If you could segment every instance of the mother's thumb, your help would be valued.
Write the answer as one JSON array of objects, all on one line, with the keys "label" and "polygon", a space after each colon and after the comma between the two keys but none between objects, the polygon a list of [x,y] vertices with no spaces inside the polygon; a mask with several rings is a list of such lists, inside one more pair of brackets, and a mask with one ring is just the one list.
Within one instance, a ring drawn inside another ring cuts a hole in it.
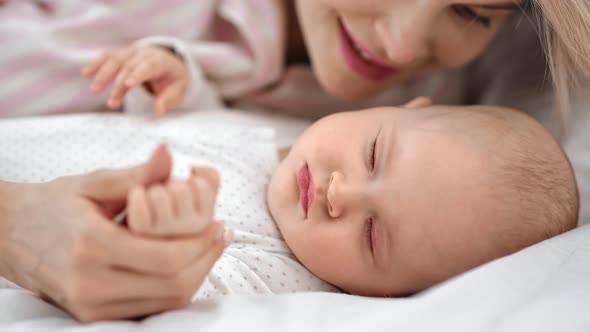
[{"label": "mother's thumb", "polygon": [[148,186],[154,183],[164,182],[168,180],[170,176],[172,167],[172,159],[170,154],[165,144],[160,144],[157,148],[153,153],[149,161],[144,165],[138,167],[144,171],[143,176],[139,178],[140,183],[144,186]]},{"label": "mother's thumb", "polygon": [[170,176],[172,165],[172,158],[165,144],[160,144],[152,154],[150,160],[143,164],[124,169],[112,169],[100,170],[87,175],[88,179],[84,186],[83,192],[88,197],[99,203],[119,203],[124,204],[127,195],[132,188],[139,186],[148,186],[154,183],[163,182],[167,181]]}]

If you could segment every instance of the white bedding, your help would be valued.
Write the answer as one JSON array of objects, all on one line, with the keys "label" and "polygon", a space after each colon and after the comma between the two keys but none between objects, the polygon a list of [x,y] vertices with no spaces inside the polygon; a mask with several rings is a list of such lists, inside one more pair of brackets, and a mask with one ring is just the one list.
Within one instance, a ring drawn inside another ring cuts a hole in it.
[{"label": "white bedding", "polygon": [[[119,321],[82,325],[73,320],[65,313],[24,290],[0,287],[0,331],[120,331],[242,331],[247,330],[297,331],[320,330],[349,331],[436,331],[590,331],[590,224],[544,242],[466,273],[417,296],[401,299],[375,299],[328,293],[306,293],[265,296],[231,296],[215,301],[195,303],[188,309],[160,314],[138,322]],[[575,138],[566,144],[576,170],[581,187],[583,203],[587,201],[590,190],[590,129],[590,117],[576,121]],[[305,126],[304,122],[274,118],[269,124],[267,118],[215,112],[196,115],[217,117],[221,120],[246,124],[267,124],[278,127],[283,136],[278,137],[284,146]],[[11,121],[26,120],[2,120],[0,126],[11,125]],[[588,222],[588,215],[584,211],[581,222]]]}]

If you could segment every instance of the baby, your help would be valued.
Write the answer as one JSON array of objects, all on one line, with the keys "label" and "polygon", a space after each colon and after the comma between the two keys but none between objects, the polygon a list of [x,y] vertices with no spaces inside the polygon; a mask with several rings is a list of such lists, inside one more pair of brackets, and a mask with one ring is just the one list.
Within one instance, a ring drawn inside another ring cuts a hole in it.
[{"label": "baby", "polygon": [[318,121],[301,136],[274,174],[269,187],[268,203],[272,214],[288,244],[298,259],[318,277],[351,293],[378,296],[394,296],[417,292],[459,273],[574,228],[577,224],[578,196],[574,175],[567,158],[558,144],[542,126],[522,113],[489,107],[454,107],[432,106],[415,109],[385,108],[333,115]]},{"label": "baby", "polygon": [[[236,241],[226,252],[207,278],[197,297],[234,292],[275,292],[309,290],[336,290],[332,286],[350,293],[375,296],[398,296],[417,292],[464,271],[576,227],[579,202],[575,178],[567,158],[559,145],[541,125],[525,115],[515,111],[490,107],[438,107],[419,100],[403,108],[390,107],[335,114],[321,119],[305,131],[278,166],[269,158],[255,159],[256,154],[265,148],[255,148],[256,139],[238,138],[229,153],[242,158],[236,162],[228,180],[221,170],[225,194],[216,200],[217,176],[210,170],[201,170],[201,181],[188,186],[177,180],[154,188],[137,188],[128,197],[129,225],[133,231],[155,235],[175,235],[202,230],[195,219],[210,221],[215,206],[236,230]],[[122,107],[128,92],[142,85],[154,96],[154,111],[161,114],[169,111],[179,104],[186,107],[192,103],[186,90],[191,90],[187,66],[173,47],[145,46],[109,50],[83,69],[83,75],[94,78],[90,89],[100,93],[112,82],[108,105],[112,108]],[[228,203],[237,200],[231,193],[253,191],[240,199],[241,204],[227,208]],[[249,208],[250,199],[264,191],[267,197]],[[277,282],[273,276],[280,264],[282,275]],[[210,165],[216,168],[221,164],[208,159]],[[204,141],[205,147],[215,137]],[[199,202],[190,205],[191,198]]]},{"label": "baby", "polygon": [[[226,250],[230,257],[220,260],[199,292],[204,297],[221,293],[276,292],[310,290],[333,291],[332,285],[348,293],[371,296],[401,296],[418,292],[462,272],[564,232],[576,227],[579,202],[575,178],[567,158],[560,146],[540,124],[520,112],[493,107],[462,107],[434,106],[419,101],[407,107],[388,107],[334,114],[317,121],[302,134],[276,168],[269,162],[251,156],[260,173],[245,170],[241,180],[232,175],[225,183],[243,181],[228,190],[237,192],[253,181],[260,185],[251,188],[266,188],[266,203],[253,208],[244,201],[241,209],[261,213],[267,207],[281,234],[275,234],[257,218],[234,223],[237,242]],[[129,195],[129,222],[131,229],[143,224],[144,231],[164,220],[172,225],[176,222],[172,206],[190,206],[172,181],[157,188],[157,194],[150,188]],[[212,217],[217,189],[217,176],[210,170],[201,170],[203,181],[197,186],[201,203],[184,209]],[[326,284],[318,281],[298,288],[293,281],[303,278],[301,268],[278,256],[289,249],[298,262]],[[290,269],[282,269],[284,280],[273,287],[268,271],[277,270],[279,264],[290,264]],[[229,260],[239,265],[222,278],[219,274]],[[235,142],[247,149],[256,140]],[[270,261],[260,260],[262,253],[276,257]],[[256,249],[245,245],[258,242],[266,243]],[[301,276],[287,276],[284,271],[290,271]],[[240,203],[232,209],[240,214]],[[294,284],[291,288],[285,286],[286,280]],[[282,248],[283,237],[289,248]],[[217,208],[227,202],[217,201]],[[239,280],[228,283],[224,278]]]}]

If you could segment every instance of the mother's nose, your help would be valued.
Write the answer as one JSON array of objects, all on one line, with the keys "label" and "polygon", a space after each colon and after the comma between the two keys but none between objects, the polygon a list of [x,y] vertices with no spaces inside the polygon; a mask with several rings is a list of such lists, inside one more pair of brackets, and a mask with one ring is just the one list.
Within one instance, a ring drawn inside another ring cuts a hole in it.
[{"label": "mother's nose", "polygon": [[374,28],[379,39],[382,44],[389,62],[396,66],[402,66],[411,64],[427,56],[430,41],[429,40],[432,34],[429,30],[432,25],[429,21],[425,14],[419,12],[420,7],[414,6],[416,9],[411,8],[378,18],[374,24]]}]

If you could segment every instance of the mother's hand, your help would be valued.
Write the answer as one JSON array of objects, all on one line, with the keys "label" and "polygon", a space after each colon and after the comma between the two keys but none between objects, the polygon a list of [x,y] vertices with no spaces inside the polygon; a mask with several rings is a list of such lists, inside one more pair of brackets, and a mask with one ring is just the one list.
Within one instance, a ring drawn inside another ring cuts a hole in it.
[{"label": "mother's hand", "polygon": [[[171,160],[166,148],[160,147],[147,164],[123,170],[104,170],[85,175],[66,177],[42,184],[20,184],[0,183],[0,275],[51,300],[83,321],[129,318],[186,306],[210,269],[223,251],[223,241],[206,252],[202,252],[199,239],[195,237],[165,239],[148,238],[133,234],[127,229],[110,221],[124,206],[126,197],[131,188],[167,180],[170,174]],[[214,237],[217,231],[213,222],[210,228],[199,235]]]}]

